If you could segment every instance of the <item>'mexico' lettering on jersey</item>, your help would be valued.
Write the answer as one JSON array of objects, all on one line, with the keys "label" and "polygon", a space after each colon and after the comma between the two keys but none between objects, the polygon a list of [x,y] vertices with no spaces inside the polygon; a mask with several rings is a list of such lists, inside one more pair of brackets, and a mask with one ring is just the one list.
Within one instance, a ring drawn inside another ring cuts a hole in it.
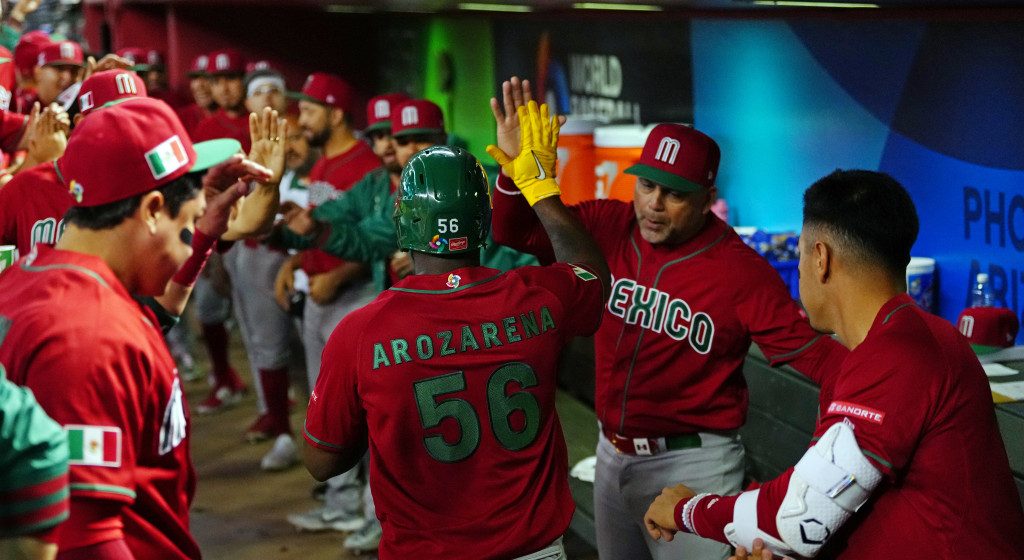
[{"label": "'mexico' lettering on jersey", "polygon": [[706,354],[711,350],[715,331],[714,322],[708,314],[702,311],[694,312],[686,301],[654,288],[649,288],[629,278],[614,279],[610,297],[606,306],[610,313],[621,318],[628,324],[637,325],[657,333],[663,333],[675,340],[680,341],[686,340],[694,350],[701,354]]},{"label": "'mexico' lettering on jersey", "polygon": [[556,328],[551,311],[544,305],[537,312],[531,311],[489,322],[485,322],[475,325],[465,325],[428,334],[420,334],[410,341],[405,338],[393,338],[386,342],[382,341],[373,344],[373,370],[418,360],[422,361],[463,352],[478,351],[520,342],[545,333]]}]

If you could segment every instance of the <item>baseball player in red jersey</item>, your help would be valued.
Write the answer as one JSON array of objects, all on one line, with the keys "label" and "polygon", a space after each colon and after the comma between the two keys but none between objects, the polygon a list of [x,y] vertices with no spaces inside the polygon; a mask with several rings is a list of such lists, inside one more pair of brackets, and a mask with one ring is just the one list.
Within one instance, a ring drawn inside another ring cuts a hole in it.
[{"label": "baseball player in red jersey", "polygon": [[209,58],[207,54],[201,54],[194,59],[188,71],[189,87],[194,102],[178,109],[178,115],[190,135],[194,135],[197,125],[209,116],[216,110],[216,104],[213,100],[208,72]]},{"label": "baseball player in red jersey", "polygon": [[67,430],[71,463],[71,517],[61,528],[57,544],[68,558],[125,559],[200,558],[199,550],[188,529],[188,509],[195,483],[188,450],[188,412],[176,370],[163,342],[156,317],[131,296],[163,294],[171,278],[192,253],[188,240],[205,206],[196,172],[231,157],[238,144],[218,142],[194,147],[172,110],[160,101],[141,97],[98,112],[82,122],[59,165],[76,198],[75,207],[68,211],[66,232],[55,248],[42,246],[0,276],[0,317],[4,324],[0,360],[8,366],[12,381],[32,388],[44,409]]},{"label": "baseball player in red jersey", "polygon": [[202,141],[219,138],[230,138],[238,140],[242,145],[244,151],[248,152],[250,147],[248,124],[248,115],[244,109],[245,91],[243,85],[243,77],[245,70],[245,63],[241,54],[232,48],[209,53],[208,72],[213,100],[219,108],[196,126],[193,136],[196,141]]},{"label": "baseball player in red jersey", "polygon": [[751,549],[758,538],[775,554],[840,558],[1019,558],[1020,538],[1024,533],[1024,517],[993,413],[989,383],[967,341],[946,321],[919,308],[905,292],[905,271],[918,230],[918,217],[909,194],[892,178],[879,172],[836,171],[810,187],[804,197],[804,225],[800,243],[800,295],[813,326],[834,333],[851,352],[839,371],[827,372],[815,379],[821,386],[818,423],[811,446],[797,465],[756,490],[733,496],[697,494],[683,485],[665,489],[645,516],[652,536],[670,539],[677,529]]},{"label": "baseball player in red jersey", "polygon": [[[25,169],[0,190],[0,242],[15,244],[20,255],[25,257],[37,243],[52,244],[58,240],[64,228],[63,215],[72,205],[74,200],[57,167],[55,160]],[[111,101],[146,95],[145,86],[140,78],[131,71],[110,70],[94,74],[84,82],[79,93],[79,111],[75,116],[76,125],[93,111]]]},{"label": "baseball player in red jersey", "polygon": [[[314,73],[309,75],[298,98],[299,122],[311,146],[322,148],[322,156],[309,173],[309,207],[314,208],[340,196],[370,172],[380,167],[381,161],[367,144],[355,136],[352,120],[355,108],[355,93],[352,87],[340,77],[325,73]],[[332,332],[344,316],[370,302],[377,292],[364,263],[346,261],[318,249],[307,249],[283,265],[277,277],[290,276],[297,266],[309,277],[309,295],[305,299],[301,332],[306,361],[308,385],[311,389],[315,386],[320,369],[323,350]],[[357,468],[329,480],[323,507],[288,516],[289,522],[301,530],[356,530],[364,524],[362,492]]]},{"label": "baseball player in red jersey", "polygon": [[22,34],[14,48],[14,61],[16,68],[17,82],[13,110],[27,115],[38,98],[35,89],[35,79],[39,50],[52,41],[46,32],[36,30]]},{"label": "baseball player in red jersey", "polygon": [[597,248],[561,204],[554,180],[537,181],[536,153],[552,175],[558,126],[555,119],[542,118],[535,105],[524,129],[534,132],[516,161],[526,195],[552,239],[558,263],[548,267],[524,267],[505,273],[479,266],[480,250],[488,235],[490,208],[487,179],[477,160],[460,148],[436,146],[415,154],[403,171],[395,217],[399,246],[413,252],[415,272],[342,321],[325,350],[323,369],[307,412],[305,458],[308,469],[320,480],[350,467],[369,446],[371,486],[383,530],[379,558],[565,558],[561,540],[575,509],[567,484],[567,452],[554,408],[555,380],[559,353],[573,336],[591,334],[599,324],[608,271]]},{"label": "baseball player in red jersey", "polygon": [[[612,200],[588,201],[570,208],[598,243],[610,266],[613,282],[602,325],[595,338],[596,389],[595,407],[600,426],[595,485],[595,521],[599,553],[605,558],[724,558],[730,551],[722,545],[689,536],[665,545],[648,538],[642,518],[650,502],[667,486],[682,481],[709,492],[726,493],[740,491],[744,471],[743,448],[736,430],[745,423],[748,397],[741,369],[752,339],[772,363],[787,363],[804,372],[836,366],[846,352],[840,345],[812,329],[773,268],[709,210],[718,195],[714,183],[719,161],[718,144],[700,132],[680,124],[656,125],[646,141],[639,164],[624,171],[638,176],[633,204]],[[549,240],[504,172],[495,193],[493,234],[496,242],[549,258]],[[499,144],[515,146],[518,130],[510,129],[511,114],[529,91],[506,82],[504,112],[495,99],[491,104],[499,124]]]},{"label": "baseball player in red jersey", "polygon": [[78,43],[71,41],[60,41],[46,45],[40,49],[38,57],[36,75],[36,91],[39,101],[44,107],[58,100],[59,95],[81,79],[84,66],[84,59],[81,47]]}]

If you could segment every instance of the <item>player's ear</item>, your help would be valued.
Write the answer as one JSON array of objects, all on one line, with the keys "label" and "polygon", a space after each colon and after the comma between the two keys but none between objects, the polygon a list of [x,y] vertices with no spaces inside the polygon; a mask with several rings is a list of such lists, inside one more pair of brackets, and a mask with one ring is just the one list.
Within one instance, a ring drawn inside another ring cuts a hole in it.
[{"label": "player's ear", "polygon": [[708,214],[718,198],[718,193],[716,185],[712,185],[709,189],[706,190],[706,198],[705,202],[703,206],[703,214]]},{"label": "player's ear", "polygon": [[814,271],[820,283],[825,283],[829,280],[832,270],[834,256],[834,252],[830,246],[820,239],[815,242],[813,247],[814,257]]},{"label": "player's ear", "polygon": [[345,118],[345,114],[343,110],[338,108],[331,108],[330,118],[332,127],[338,127],[344,122]]},{"label": "player's ear", "polygon": [[158,215],[165,211],[166,201],[161,192],[155,190],[142,195],[139,206],[138,215],[140,220],[147,228],[151,234],[155,234],[158,221]]}]

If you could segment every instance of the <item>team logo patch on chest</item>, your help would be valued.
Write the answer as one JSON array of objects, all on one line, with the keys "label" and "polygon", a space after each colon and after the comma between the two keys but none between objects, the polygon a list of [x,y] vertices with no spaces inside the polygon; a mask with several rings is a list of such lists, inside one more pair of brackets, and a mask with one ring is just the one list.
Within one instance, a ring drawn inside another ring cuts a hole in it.
[{"label": "team logo patch on chest", "polygon": [[862,419],[880,425],[884,422],[885,413],[878,410],[857,404],[841,401],[832,401],[827,410],[827,414],[837,414],[859,419]]}]

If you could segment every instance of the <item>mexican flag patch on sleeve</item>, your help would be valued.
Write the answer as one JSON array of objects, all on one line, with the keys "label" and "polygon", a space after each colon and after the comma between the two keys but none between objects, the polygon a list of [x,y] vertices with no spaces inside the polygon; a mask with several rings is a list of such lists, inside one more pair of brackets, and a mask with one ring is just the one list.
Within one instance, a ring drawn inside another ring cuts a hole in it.
[{"label": "mexican flag patch on sleeve", "polygon": [[121,466],[122,440],[122,433],[120,428],[114,427],[79,425],[64,425],[67,434],[69,447],[69,465],[80,465],[110,467],[117,467]]},{"label": "mexican flag patch on sleeve", "polygon": [[576,265],[572,265],[572,268],[575,275],[585,281],[591,281],[597,279],[596,275],[585,269]]}]

